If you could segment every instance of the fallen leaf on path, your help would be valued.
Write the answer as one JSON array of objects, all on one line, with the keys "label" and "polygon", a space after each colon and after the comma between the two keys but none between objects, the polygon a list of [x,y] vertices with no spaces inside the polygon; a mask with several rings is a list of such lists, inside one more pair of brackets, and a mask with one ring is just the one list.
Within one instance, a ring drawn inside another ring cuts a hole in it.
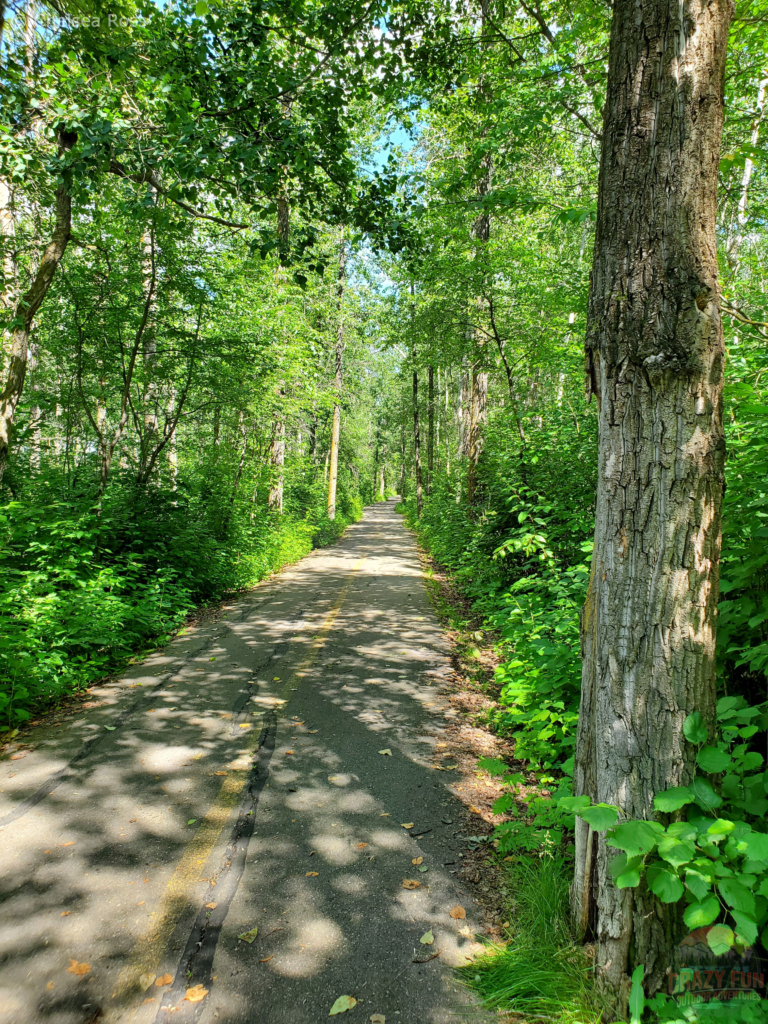
[{"label": "fallen leaf on path", "polygon": [[74,845],[75,845],[75,841],[70,841],[59,844],[62,847],[68,847]]},{"label": "fallen leaf on path", "polygon": [[435,745],[437,749],[442,749],[446,748],[448,744],[445,742],[439,742]]},{"label": "fallen leaf on path", "polygon": [[217,776],[225,776],[228,774],[227,772],[222,770],[223,771],[216,771],[215,774]]},{"label": "fallen leaf on path", "polygon": [[369,846],[370,845],[366,842],[361,842],[357,844],[357,848],[359,849],[363,849]]},{"label": "fallen leaf on path", "polygon": [[434,941],[434,936],[431,929],[420,938],[420,943],[426,945],[432,945]]},{"label": "fallen leaf on path", "polygon": [[46,988],[49,990],[53,990],[55,987],[55,982],[51,981],[47,983]]},{"label": "fallen leaf on path", "polygon": [[471,813],[478,814],[478,815],[482,814],[482,812],[478,807],[474,805],[470,805],[469,809]]},{"label": "fallen leaf on path", "polygon": [[273,681],[281,681],[281,677],[273,677]]},{"label": "fallen leaf on path", "polygon": [[390,748],[386,748],[381,750],[377,751],[381,755],[392,756],[392,752]]},{"label": "fallen leaf on path", "polygon": [[186,823],[189,825],[196,823],[196,819],[191,819]]},{"label": "fallen leaf on path", "polygon": [[142,974],[139,978],[139,985],[142,991],[144,992],[152,985],[155,980],[156,976],[155,974]]},{"label": "fallen leaf on path", "polygon": [[205,904],[206,909],[211,909],[211,910],[216,908],[218,903],[212,902]]},{"label": "fallen leaf on path", "polygon": [[317,877],[319,876],[319,872],[313,871],[308,871],[310,872],[306,872],[305,877]]},{"label": "fallen leaf on path", "polygon": [[411,829],[415,826],[413,822],[409,823],[401,823],[401,827],[405,829]]},{"label": "fallen leaf on path", "polygon": [[149,997],[145,999],[144,998],[142,1005],[150,1004],[155,1002],[157,998],[153,997]]},{"label": "fallen leaf on path", "polygon": [[425,866],[420,866],[419,869],[420,872],[426,872],[428,871],[428,867],[424,865]]},{"label": "fallen leaf on path", "polygon": [[456,905],[450,910],[449,915],[452,919],[457,920],[466,919],[466,912],[464,908],[460,905]]},{"label": "fallen leaf on path", "polygon": [[285,754],[289,755],[293,755],[295,751],[291,750],[287,750],[286,749]]},{"label": "fallen leaf on path", "polygon": [[412,859],[412,864],[418,866],[422,864],[423,862],[423,858],[424,857],[420,856],[419,857]]},{"label": "fallen leaf on path", "polygon": [[269,957],[262,959],[261,958],[259,962],[263,963],[268,962],[273,958],[273,955],[270,955]]},{"label": "fallen leaf on path", "polygon": [[315,734],[318,733],[319,730],[309,730],[308,732],[311,734]]},{"label": "fallen leaf on path", "polygon": [[164,987],[172,984],[173,980],[173,976],[170,974],[165,974],[165,975],[158,977],[155,982],[155,987]]},{"label": "fallen leaf on path", "polygon": [[453,764],[455,765],[447,765],[443,766],[443,770],[448,770],[448,771],[457,769],[458,765]]},{"label": "fallen leaf on path", "polygon": [[386,1019],[384,1015],[378,1014],[373,1014],[369,1019],[371,1024],[386,1024]]},{"label": "fallen leaf on path", "polygon": [[331,1008],[329,1015],[334,1015],[345,1012],[353,1008],[357,1004],[357,1000],[353,997],[348,995],[342,995],[336,1000]]},{"label": "fallen leaf on path", "polygon": [[257,936],[258,932],[258,926],[255,926],[249,931],[245,933],[238,935],[237,938],[250,944],[254,941]]},{"label": "fallen leaf on path", "polygon": [[245,729],[249,729],[252,727],[251,723],[240,723],[238,728]]},{"label": "fallen leaf on path", "polygon": [[137,821],[137,819],[135,818],[129,820],[129,823],[133,823]]},{"label": "fallen leaf on path", "polygon": [[419,964],[424,964],[429,962],[437,957],[441,954],[442,950],[440,949],[426,958],[414,958],[411,962]]},{"label": "fallen leaf on path", "polygon": [[85,962],[80,963],[75,959],[70,959],[70,965],[67,969],[67,972],[79,976],[83,976],[89,973],[91,969],[91,965]]},{"label": "fallen leaf on path", "polygon": [[421,883],[416,880],[403,878],[402,883],[402,887],[406,889],[413,890],[421,887]]},{"label": "fallen leaf on path", "polygon": [[116,729],[116,727],[107,725],[105,725],[105,729],[109,731],[115,731]]},{"label": "fallen leaf on path", "polygon": [[389,812],[385,813],[381,813],[380,816],[384,817],[391,816]]},{"label": "fallen leaf on path", "polygon": [[187,989],[184,999],[192,1003],[196,1003],[201,1001],[208,994],[208,990],[204,988],[202,984],[199,984]]}]

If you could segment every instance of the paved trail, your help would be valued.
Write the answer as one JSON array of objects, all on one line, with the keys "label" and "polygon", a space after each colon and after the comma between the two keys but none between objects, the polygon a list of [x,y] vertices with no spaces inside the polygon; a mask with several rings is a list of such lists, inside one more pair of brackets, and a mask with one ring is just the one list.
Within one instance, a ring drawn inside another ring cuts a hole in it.
[{"label": "paved trail", "polygon": [[[456,1024],[486,1020],[450,972],[471,951],[478,910],[451,873],[459,861],[461,806],[447,787],[452,776],[429,767],[448,710],[439,683],[450,671],[447,648],[426,596],[414,546],[391,502],[372,507],[336,546],[313,554],[229,607],[224,620],[199,626],[98,692],[100,703],[61,725],[34,729],[28,755],[0,766],[0,1022],[14,1024],[162,1023],[319,1024],[342,993],[359,1000],[340,1020],[354,1024],[381,1013],[389,1024]],[[448,912],[458,903],[466,908],[467,920],[453,920]],[[209,991],[198,1003],[184,997],[198,986]],[[431,928],[435,938],[431,947],[418,941]],[[404,889],[403,878],[419,881],[419,889]],[[237,938],[257,927],[252,943]]]}]

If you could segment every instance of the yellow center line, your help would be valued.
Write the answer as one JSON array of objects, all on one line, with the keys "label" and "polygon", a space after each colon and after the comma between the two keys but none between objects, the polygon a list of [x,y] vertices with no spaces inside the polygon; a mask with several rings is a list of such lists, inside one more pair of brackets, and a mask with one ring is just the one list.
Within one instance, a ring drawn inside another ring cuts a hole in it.
[{"label": "yellow center line", "polygon": [[[240,751],[237,768],[223,780],[220,790],[204,819],[185,849],[171,877],[165,887],[158,910],[151,914],[148,929],[140,936],[131,952],[129,963],[120,974],[115,995],[122,995],[138,986],[141,976],[155,974],[164,954],[168,941],[183,913],[194,901],[194,887],[236,805],[250,774],[250,758],[244,759],[243,754],[253,755],[252,748]],[[281,689],[282,694],[288,692],[292,684],[304,676],[315,661],[333,628],[351,585],[350,578],[340,592],[333,606],[327,614],[308,653]],[[367,556],[363,555],[353,566],[350,577],[359,570]]]}]

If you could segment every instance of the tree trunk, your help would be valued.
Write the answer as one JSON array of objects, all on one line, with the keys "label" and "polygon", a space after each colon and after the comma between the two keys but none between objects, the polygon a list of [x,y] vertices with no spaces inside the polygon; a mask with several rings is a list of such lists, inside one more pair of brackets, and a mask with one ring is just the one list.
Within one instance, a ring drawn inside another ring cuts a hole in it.
[{"label": "tree trunk", "polygon": [[423,498],[420,431],[419,420],[418,395],[418,375],[416,367],[414,365],[413,374],[413,418],[414,440],[414,455],[415,475],[417,506],[417,514],[420,518],[423,508]]},{"label": "tree trunk", "polygon": [[477,469],[483,445],[484,427],[487,416],[488,373],[474,369],[472,375],[468,451],[469,464],[468,468],[467,499],[471,505],[475,500],[477,487]]},{"label": "tree trunk", "polygon": [[[723,83],[731,1],[614,0],[595,242],[586,337],[588,391],[596,396],[600,413],[595,543],[590,584],[582,616],[583,678],[575,767],[575,792],[617,806],[631,818],[654,818],[653,795],[691,780],[695,751],[682,734],[683,720],[696,709],[712,724],[715,704],[715,632],[724,458],[722,415],[723,337],[720,317],[715,244],[716,189],[723,114]],[[658,990],[670,960],[678,909],[661,904],[644,890],[616,889],[607,870],[613,851],[581,822],[577,834],[573,916],[582,935],[590,925],[596,942],[596,979],[610,1006],[608,1021],[626,1015],[630,970],[643,963],[648,992]]]},{"label": "tree trunk", "polygon": [[434,466],[434,456],[435,434],[434,368],[431,364],[428,368],[428,427],[427,450],[427,494],[431,494],[432,490],[432,481]]},{"label": "tree trunk", "polygon": [[6,466],[9,453],[11,432],[17,406],[22,394],[27,370],[29,351],[29,338],[34,318],[46,296],[57,268],[64,254],[71,235],[71,199],[65,185],[61,183],[56,190],[56,205],[55,224],[51,239],[43,255],[33,282],[16,304],[6,384],[0,396],[0,481]]},{"label": "tree trunk", "polygon": [[344,238],[344,228],[340,232],[337,295],[337,330],[335,356],[335,372],[334,383],[335,399],[332,424],[327,506],[329,520],[335,520],[340,432],[341,399],[343,376],[344,329],[343,318],[343,299],[346,276],[346,250]]},{"label": "tree trunk", "polygon": [[270,446],[270,462],[273,473],[268,499],[268,509],[283,514],[283,508],[284,471],[285,453],[285,421],[282,415],[274,421],[272,440]]},{"label": "tree trunk", "polygon": [[400,496],[401,500],[405,500],[406,494],[406,435],[405,418],[401,423],[401,442],[400,447],[401,451],[400,472]]}]

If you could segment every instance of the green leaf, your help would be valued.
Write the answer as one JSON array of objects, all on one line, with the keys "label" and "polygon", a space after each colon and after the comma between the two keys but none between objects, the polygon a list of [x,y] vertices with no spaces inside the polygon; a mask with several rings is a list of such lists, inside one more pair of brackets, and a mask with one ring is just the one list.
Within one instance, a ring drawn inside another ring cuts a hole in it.
[{"label": "green leaf", "polygon": [[603,831],[614,826],[618,820],[618,809],[612,806],[602,803],[575,812],[596,831]]},{"label": "green leaf", "polygon": [[660,856],[666,861],[676,867],[678,867],[693,860],[696,855],[696,850],[695,846],[692,842],[685,840],[679,840],[672,836],[666,836],[659,840],[658,848]]},{"label": "green leaf", "polygon": [[625,851],[630,857],[649,852],[655,846],[663,827],[658,822],[640,821],[629,821],[621,824],[609,832],[606,838],[607,844]]},{"label": "green leaf", "polygon": [[205,0],[199,0],[195,5],[195,12],[198,17],[203,17],[209,13],[209,8]]},{"label": "green leaf", "polygon": [[758,934],[758,925],[753,915],[734,909],[732,915],[737,924],[736,933],[737,938],[745,945],[751,945],[756,941]]},{"label": "green leaf", "polygon": [[697,711],[687,717],[684,722],[683,727],[683,731],[686,738],[693,744],[700,744],[705,743],[708,738],[708,731],[703,721],[701,714]]},{"label": "green leaf", "polygon": [[571,796],[569,797],[563,797],[558,801],[558,805],[561,809],[573,813],[577,813],[583,809],[591,806],[591,799],[587,796]]},{"label": "green leaf", "polygon": [[348,995],[343,995],[338,997],[331,1008],[329,1015],[334,1015],[345,1012],[353,1008],[357,1004],[357,1000],[353,997]]},{"label": "green leaf", "polygon": [[630,1024],[640,1024],[645,1007],[645,997],[642,983],[644,972],[644,965],[639,965],[633,972],[631,979],[631,985],[629,997]]},{"label": "green leaf", "polygon": [[757,860],[768,860],[768,835],[763,833],[752,832],[744,836],[738,843],[738,850],[746,854],[750,859]]},{"label": "green leaf", "polygon": [[704,899],[711,888],[711,879],[694,868],[687,868],[685,876],[685,885],[699,901]]},{"label": "green leaf", "polygon": [[732,760],[729,754],[725,751],[713,746],[706,746],[699,750],[696,759],[699,766],[705,771],[712,774],[716,774],[726,771],[732,764]]},{"label": "green leaf", "polygon": [[689,905],[686,909],[683,916],[685,924],[694,929],[711,924],[717,919],[721,911],[721,907],[719,901],[716,897],[712,896],[707,899],[700,902]]},{"label": "green leaf", "polygon": [[694,795],[689,787],[677,787],[663,792],[656,795],[654,799],[654,806],[655,810],[665,813],[671,813],[694,801]]},{"label": "green leaf", "polygon": [[720,956],[725,954],[730,950],[733,945],[735,937],[732,929],[723,924],[719,924],[711,928],[708,932],[706,937],[708,945],[716,956]]},{"label": "green leaf", "polygon": [[718,883],[718,888],[721,895],[728,905],[736,910],[752,914],[755,914],[755,898],[753,893],[745,886],[735,878],[723,878]]},{"label": "green leaf", "polygon": [[722,805],[722,799],[714,790],[711,784],[708,780],[701,778],[695,778],[690,787],[694,795],[695,801],[702,810],[708,811],[713,810]]},{"label": "green leaf", "polygon": [[237,936],[238,939],[247,943],[251,945],[257,936],[258,932],[258,926],[254,926],[250,931],[241,934]]},{"label": "green leaf", "polygon": [[647,878],[650,889],[662,902],[667,903],[677,902],[684,894],[684,888],[677,875],[655,863],[648,869]]},{"label": "green leaf", "polygon": [[735,823],[726,819],[718,819],[707,828],[707,836],[714,838],[722,838],[732,833],[735,827]]},{"label": "green leaf", "polygon": [[642,856],[637,856],[629,858],[624,852],[612,858],[609,864],[609,871],[616,884],[619,889],[630,887],[636,887],[640,882],[640,877],[639,868],[642,863]]}]

